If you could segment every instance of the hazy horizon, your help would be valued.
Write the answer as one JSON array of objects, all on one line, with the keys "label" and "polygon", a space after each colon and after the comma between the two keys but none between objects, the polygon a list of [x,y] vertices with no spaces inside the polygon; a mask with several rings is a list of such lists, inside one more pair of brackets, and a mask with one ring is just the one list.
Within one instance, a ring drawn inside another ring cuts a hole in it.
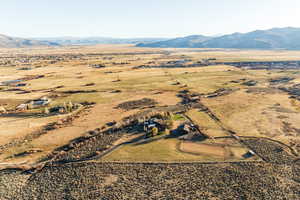
[{"label": "hazy horizon", "polygon": [[43,1],[29,0],[25,1],[12,0],[1,3],[0,16],[5,20],[1,20],[0,25],[0,34],[18,37],[41,37],[100,37],[123,38],[143,38],[148,37],[152,38],[156,37],[169,38],[201,34],[210,36],[226,34],[237,32],[245,33],[250,31],[268,29],[276,27],[300,27],[298,8],[300,7],[300,1],[294,0],[255,0],[251,1],[229,0],[224,1],[216,0],[205,1],[203,0],[189,0],[185,1],[177,0],[166,0],[140,1],[136,0],[120,1],[114,0],[108,1],[99,1],[93,0],[76,2],[69,0],[60,1],[56,0],[47,0]]}]

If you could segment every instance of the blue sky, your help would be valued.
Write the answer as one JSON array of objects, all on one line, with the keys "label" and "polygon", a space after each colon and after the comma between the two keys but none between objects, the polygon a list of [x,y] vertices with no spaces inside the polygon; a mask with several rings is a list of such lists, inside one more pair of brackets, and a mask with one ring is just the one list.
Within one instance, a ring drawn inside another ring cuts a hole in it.
[{"label": "blue sky", "polygon": [[122,37],[174,37],[195,34],[204,34],[208,35],[221,34],[236,32],[246,32],[258,29],[266,29],[274,27],[284,27],[289,26],[300,27],[300,0],[2,0],[0,3],[0,33],[13,36],[26,37],[76,36],[99,36]]}]

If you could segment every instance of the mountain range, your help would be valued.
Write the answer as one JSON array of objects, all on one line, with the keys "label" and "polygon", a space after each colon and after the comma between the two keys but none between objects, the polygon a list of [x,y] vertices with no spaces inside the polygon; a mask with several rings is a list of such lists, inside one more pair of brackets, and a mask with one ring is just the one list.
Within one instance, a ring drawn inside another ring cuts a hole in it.
[{"label": "mountain range", "polygon": [[26,38],[28,39],[23,38],[13,37],[0,34],[0,48],[16,48],[23,47],[46,46],[57,46],[80,45],[85,45],[108,44],[127,44],[148,43],[155,42],[170,39],[168,38],[119,38],[97,37],[64,37],[42,38]]},{"label": "mountain range", "polygon": [[49,41],[60,44],[61,45],[87,45],[106,44],[130,44],[145,43],[149,43],[167,40],[170,38],[120,38],[100,37],[55,37],[49,38],[32,38],[33,40],[44,41]]},{"label": "mountain range", "polygon": [[24,47],[41,46],[58,46],[59,44],[54,42],[41,40],[42,41],[40,41],[29,39],[20,38],[16,37],[12,37],[0,34],[0,48],[17,48]]},{"label": "mountain range", "polygon": [[214,37],[210,37],[201,35],[192,35],[190,36],[177,38],[163,41],[160,41],[152,43],[140,43],[135,46],[140,47],[145,47],[162,48],[193,48],[197,47],[197,43],[198,44],[211,39]]},{"label": "mountain range", "polygon": [[300,49],[300,28],[287,27],[285,28],[275,28],[267,30],[258,30],[247,33],[236,33],[225,35],[218,37],[210,37],[199,35],[184,37],[163,41],[152,43],[140,43],[135,46],[142,47],[175,48],[226,48],[249,49]]},{"label": "mountain range", "polygon": [[248,49],[281,49],[300,50],[300,28],[287,27],[285,28],[274,28],[266,30],[258,30],[246,33],[236,33],[213,37],[201,35],[193,35],[185,37],[175,38],[171,39],[167,38],[120,38],[98,37],[65,37],[43,38],[32,38],[28,39],[12,37],[3,35],[0,34],[0,48],[7,47],[5,48],[15,47],[49,46],[70,45],[84,45],[107,44],[134,44],[138,47],[167,48],[225,48]]}]

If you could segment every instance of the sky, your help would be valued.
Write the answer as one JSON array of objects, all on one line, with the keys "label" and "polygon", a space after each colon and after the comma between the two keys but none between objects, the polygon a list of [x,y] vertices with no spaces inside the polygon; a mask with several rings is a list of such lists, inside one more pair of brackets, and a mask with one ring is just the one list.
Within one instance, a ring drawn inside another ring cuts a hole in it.
[{"label": "sky", "polygon": [[0,34],[22,37],[48,37],[69,36],[80,37],[95,36],[118,37],[122,38],[135,37],[176,37],[199,34],[208,35],[226,34],[236,32],[247,32],[259,29],[268,29],[274,27],[300,27],[300,0],[0,0]]}]

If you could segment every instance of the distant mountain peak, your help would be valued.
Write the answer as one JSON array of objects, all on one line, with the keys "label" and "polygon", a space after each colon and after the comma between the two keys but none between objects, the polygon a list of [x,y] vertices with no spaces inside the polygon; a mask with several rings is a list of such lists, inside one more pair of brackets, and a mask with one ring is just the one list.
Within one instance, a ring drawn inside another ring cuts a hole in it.
[{"label": "distant mountain peak", "polygon": [[136,44],[137,47],[168,48],[226,48],[249,49],[300,49],[300,28],[292,27],[286,27],[280,28],[276,27],[265,30],[256,30],[246,33],[241,33],[237,32],[230,34],[216,36],[192,35],[184,37],[180,37],[171,39],[167,38],[121,38],[99,37],[65,37],[43,38],[33,38],[29,39],[7,36],[3,34],[0,34],[0,47],[22,47],[45,46],[70,45],[84,45],[107,44]]},{"label": "distant mountain peak", "polygon": [[223,35],[219,37],[209,37],[198,35],[198,39],[194,40],[194,35],[181,38],[177,38],[161,42],[143,44],[139,44],[136,46],[145,47],[164,47],[171,48],[169,47],[180,48],[226,48],[249,49],[300,49],[300,28],[290,27],[286,27],[282,28],[274,28],[266,30],[256,30],[251,32],[245,33],[238,33],[238,32],[231,34]]},{"label": "distant mountain peak", "polygon": [[210,39],[212,38],[212,37],[201,35],[189,35],[191,36],[184,37],[180,37],[173,39],[162,41],[151,43],[141,43],[136,45],[136,46],[141,47],[145,47],[162,48],[166,47],[169,48],[192,48],[196,47],[194,45]]}]

